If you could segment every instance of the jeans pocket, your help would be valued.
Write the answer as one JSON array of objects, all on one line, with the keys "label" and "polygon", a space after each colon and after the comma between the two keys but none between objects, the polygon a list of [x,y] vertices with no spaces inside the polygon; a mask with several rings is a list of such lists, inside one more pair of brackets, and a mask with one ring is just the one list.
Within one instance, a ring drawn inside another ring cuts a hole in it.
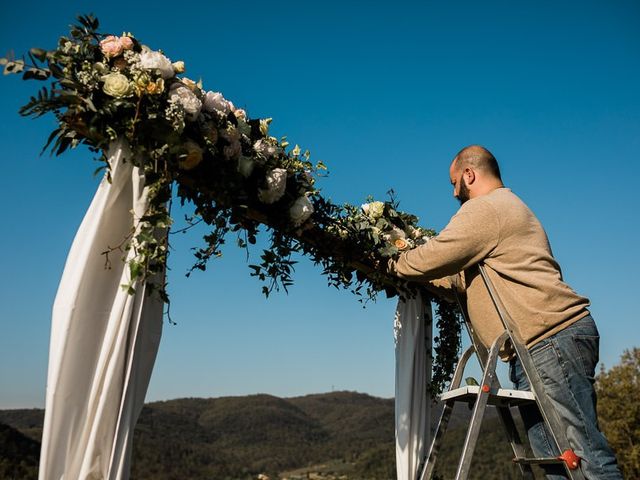
[{"label": "jeans pocket", "polygon": [[562,359],[553,341],[548,339],[534,346],[530,351],[532,361],[543,383],[548,388],[554,388],[561,378],[565,378],[562,369]]},{"label": "jeans pocket", "polygon": [[595,376],[595,369],[599,360],[599,335],[575,335],[574,338],[575,345],[584,373],[592,382]]}]

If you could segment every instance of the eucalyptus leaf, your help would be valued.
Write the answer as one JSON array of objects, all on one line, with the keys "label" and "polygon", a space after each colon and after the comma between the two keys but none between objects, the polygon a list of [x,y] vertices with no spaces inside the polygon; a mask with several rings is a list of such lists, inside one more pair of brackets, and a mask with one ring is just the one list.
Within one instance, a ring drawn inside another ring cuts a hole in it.
[{"label": "eucalyptus leaf", "polygon": [[30,48],[30,53],[35,57],[42,62],[46,61],[47,53],[48,53],[46,50],[39,48]]}]

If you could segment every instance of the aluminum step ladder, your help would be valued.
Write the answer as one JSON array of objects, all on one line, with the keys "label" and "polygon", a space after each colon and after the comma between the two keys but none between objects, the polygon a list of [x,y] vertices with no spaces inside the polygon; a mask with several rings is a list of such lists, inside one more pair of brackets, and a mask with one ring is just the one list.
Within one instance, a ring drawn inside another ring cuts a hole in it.
[{"label": "aluminum step ladder", "polygon": [[[505,329],[488,350],[480,343],[471,324],[464,304],[457,298],[472,343],[460,358],[448,391],[441,394],[440,399],[444,405],[429,451],[420,467],[418,478],[422,480],[432,480],[434,473],[438,454],[455,402],[464,402],[474,406],[455,478],[457,480],[466,480],[470,472],[472,458],[478,439],[482,422],[487,406],[491,405],[495,407],[506,433],[514,455],[514,461],[518,466],[523,478],[535,479],[531,465],[562,465],[570,480],[585,480],[579,467],[580,461],[571,448],[557,413],[544,391],[542,382],[526,347],[518,341],[512,327],[514,323],[498,296],[492,283],[486,273],[484,265],[479,264],[478,269]],[[527,404],[536,404],[557,447],[562,454],[557,457],[545,458],[534,458],[526,457],[525,449],[515,424],[510,408]],[[531,391],[502,389],[495,371],[500,349],[509,339],[520,362],[531,387]],[[475,352],[483,371],[482,380],[479,385],[460,386],[466,364]]]}]

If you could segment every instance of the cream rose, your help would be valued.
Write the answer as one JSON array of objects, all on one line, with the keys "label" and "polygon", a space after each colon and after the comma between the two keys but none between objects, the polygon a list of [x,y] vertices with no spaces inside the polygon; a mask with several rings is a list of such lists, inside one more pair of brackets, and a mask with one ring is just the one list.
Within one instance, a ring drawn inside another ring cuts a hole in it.
[{"label": "cream rose", "polygon": [[365,214],[365,215],[369,216],[372,220],[376,220],[382,216],[384,212],[384,203],[379,201],[373,201],[375,202],[368,203],[361,205],[361,208]]},{"label": "cream rose", "polygon": [[140,55],[140,67],[146,70],[157,70],[163,79],[168,79],[174,76],[175,74],[173,66],[170,60],[160,52],[145,49]]},{"label": "cream rose", "polygon": [[281,199],[285,192],[287,175],[287,170],[282,168],[276,168],[269,172],[266,177],[266,181],[267,189],[258,189],[258,197],[260,201],[267,204],[271,204]]},{"label": "cream rose", "polygon": [[133,85],[126,76],[120,73],[111,73],[103,77],[104,84],[103,87],[103,91],[107,94],[114,97],[119,98],[130,96],[133,91]]},{"label": "cream rose", "polygon": [[297,199],[291,207],[289,211],[289,215],[295,227],[303,224],[313,213],[314,209],[313,205],[307,196],[303,195]]}]

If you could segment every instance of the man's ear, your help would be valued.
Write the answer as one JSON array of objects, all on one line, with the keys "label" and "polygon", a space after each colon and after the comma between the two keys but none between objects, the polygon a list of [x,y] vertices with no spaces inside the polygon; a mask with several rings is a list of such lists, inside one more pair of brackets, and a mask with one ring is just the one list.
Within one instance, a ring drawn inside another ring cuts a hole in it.
[{"label": "man's ear", "polygon": [[467,167],[465,170],[463,174],[466,178],[469,185],[473,184],[476,178],[476,177],[475,173],[473,169]]}]

